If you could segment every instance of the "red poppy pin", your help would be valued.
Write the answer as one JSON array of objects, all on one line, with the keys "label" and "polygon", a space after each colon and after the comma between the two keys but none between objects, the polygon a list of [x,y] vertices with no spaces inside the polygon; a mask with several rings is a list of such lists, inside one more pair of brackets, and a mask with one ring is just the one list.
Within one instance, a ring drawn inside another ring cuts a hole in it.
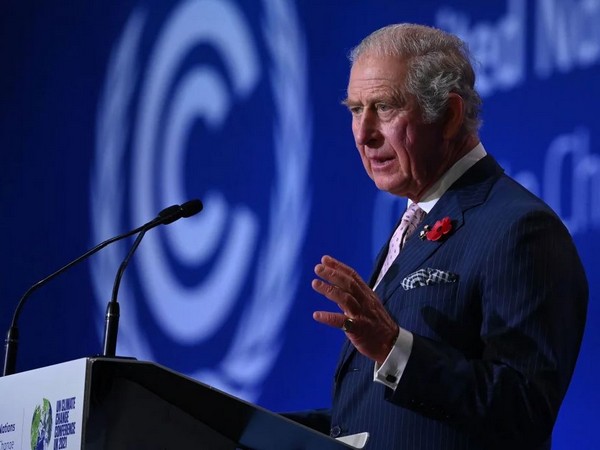
[{"label": "red poppy pin", "polygon": [[449,216],[439,220],[431,227],[429,225],[425,225],[419,236],[421,240],[426,239],[430,241],[438,241],[443,239],[447,235],[451,232],[452,228],[452,222]]}]

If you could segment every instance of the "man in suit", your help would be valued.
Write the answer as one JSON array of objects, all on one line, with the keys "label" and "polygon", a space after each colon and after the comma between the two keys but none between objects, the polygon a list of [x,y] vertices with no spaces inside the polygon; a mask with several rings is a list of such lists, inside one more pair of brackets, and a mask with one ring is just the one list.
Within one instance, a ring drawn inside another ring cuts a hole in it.
[{"label": "man in suit", "polygon": [[478,137],[480,97],[474,89],[475,77],[465,44],[456,37],[434,28],[405,24],[386,27],[367,37],[351,54],[352,65],[345,103],[352,116],[352,130],[365,170],[379,189],[408,198],[408,210],[378,258],[370,283],[365,283],[353,269],[327,255],[315,267],[314,289],[339,307],[339,312],[316,311],[314,320],[343,330],[347,337],[335,375],[333,405],[327,420],[333,438],[369,431],[368,449],[388,450],[431,449],[550,449],[552,429],[576,363],[585,321],[588,291],[586,277],[573,243],[561,220],[541,201],[507,176],[484,148]]}]

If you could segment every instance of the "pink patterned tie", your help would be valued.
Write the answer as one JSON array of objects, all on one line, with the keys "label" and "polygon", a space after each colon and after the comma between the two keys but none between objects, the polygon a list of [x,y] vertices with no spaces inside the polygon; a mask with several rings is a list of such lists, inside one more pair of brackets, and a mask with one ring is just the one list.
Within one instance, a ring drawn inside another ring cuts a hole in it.
[{"label": "pink patterned tie", "polygon": [[427,214],[415,203],[411,203],[410,205],[404,213],[400,223],[393,235],[390,241],[387,255],[375,284],[375,288],[384,276],[398,255],[401,249],[408,238],[416,229],[425,216]]}]

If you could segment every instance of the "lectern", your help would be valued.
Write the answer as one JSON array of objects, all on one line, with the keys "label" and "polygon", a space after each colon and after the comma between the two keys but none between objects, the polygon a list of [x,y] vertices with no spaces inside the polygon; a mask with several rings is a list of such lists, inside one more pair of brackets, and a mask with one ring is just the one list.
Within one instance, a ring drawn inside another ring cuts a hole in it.
[{"label": "lectern", "polygon": [[213,450],[251,449],[260,450],[347,450],[351,447],[272,412],[249,403],[154,363],[117,358],[98,358],[81,359],[0,378],[0,447],[9,450],[83,449],[90,450],[186,449]]}]

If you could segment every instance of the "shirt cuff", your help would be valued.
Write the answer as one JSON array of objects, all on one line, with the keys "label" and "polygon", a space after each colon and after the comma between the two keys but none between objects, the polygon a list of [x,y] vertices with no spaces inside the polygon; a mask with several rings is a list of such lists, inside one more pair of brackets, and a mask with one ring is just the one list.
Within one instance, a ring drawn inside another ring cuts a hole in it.
[{"label": "shirt cuff", "polygon": [[398,385],[411,353],[413,342],[413,337],[412,333],[399,327],[399,334],[390,352],[384,362],[380,366],[376,361],[374,368],[374,376],[373,380],[395,390]]}]

